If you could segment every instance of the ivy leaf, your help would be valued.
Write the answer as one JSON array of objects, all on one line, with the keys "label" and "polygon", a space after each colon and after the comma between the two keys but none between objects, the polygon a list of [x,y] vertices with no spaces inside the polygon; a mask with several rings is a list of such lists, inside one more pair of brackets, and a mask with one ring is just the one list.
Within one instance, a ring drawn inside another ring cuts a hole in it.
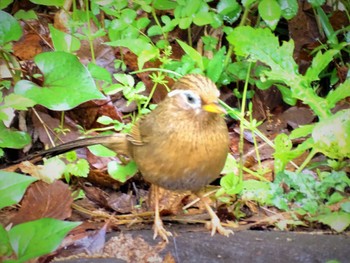
[{"label": "ivy leaf", "polygon": [[122,165],[114,161],[112,161],[108,163],[108,172],[111,176],[113,178],[123,183],[124,182],[131,177],[136,174],[136,173],[138,169],[135,162],[133,161],[132,161],[125,165]]},{"label": "ivy leaf", "polygon": [[22,35],[22,29],[18,21],[13,17],[9,14],[5,12],[0,10],[0,46],[4,46],[7,43],[11,41],[15,41],[19,40]]},{"label": "ivy leaf", "polygon": [[94,99],[102,99],[104,98],[103,94],[99,92],[88,70],[80,62],[77,57],[71,54],[60,51],[55,52],[41,53],[35,57],[35,62],[44,75],[44,80],[43,87],[40,87],[35,83],[25,80],[18,81],[14,89],[15,93],[22,95],[52,110],[57,110],[62,111],[71,109],[86,101]]}]

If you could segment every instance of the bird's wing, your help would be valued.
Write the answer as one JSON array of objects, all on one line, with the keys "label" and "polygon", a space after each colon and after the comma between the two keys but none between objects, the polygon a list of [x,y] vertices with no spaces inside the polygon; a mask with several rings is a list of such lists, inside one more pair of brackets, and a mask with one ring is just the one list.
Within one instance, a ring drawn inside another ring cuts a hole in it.
[{"label": "bird's wing", "polygon": [[142,137],[140,129],[140,121],[141,123],[143,118],[142,118],[134,124],[130,132],[127,136],[127,140],[133,144],[134,145],[143,145],[144,143],[142,139]]}]

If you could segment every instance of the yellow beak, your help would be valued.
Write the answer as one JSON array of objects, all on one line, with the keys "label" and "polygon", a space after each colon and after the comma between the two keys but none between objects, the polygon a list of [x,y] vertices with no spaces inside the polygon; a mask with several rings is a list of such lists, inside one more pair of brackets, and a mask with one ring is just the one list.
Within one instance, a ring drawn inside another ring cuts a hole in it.
[{"label": "yellow beak", "polygon": [[221,106],[218,103],[214,102],[212,103],[203,105],[202,107],[205,111],[214,113],[223,114],[227,114],[226,110]]}]

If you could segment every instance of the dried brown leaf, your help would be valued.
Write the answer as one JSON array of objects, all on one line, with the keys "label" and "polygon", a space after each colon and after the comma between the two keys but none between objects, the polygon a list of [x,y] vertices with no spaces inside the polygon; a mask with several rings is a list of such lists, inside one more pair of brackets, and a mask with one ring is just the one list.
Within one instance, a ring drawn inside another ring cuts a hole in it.
[{"label": "dried brown leaf", "polygon": [[51,184],[46,183],[41,181],[38,181],[30,185],[21,203],[21,207],[18,212],[11,220],[12,223],[16,225],[17,224],[42,218],[47,217],[63,220],[71,216],[71,205],[73,201],[68,185],[61,181],[57,181]]}]

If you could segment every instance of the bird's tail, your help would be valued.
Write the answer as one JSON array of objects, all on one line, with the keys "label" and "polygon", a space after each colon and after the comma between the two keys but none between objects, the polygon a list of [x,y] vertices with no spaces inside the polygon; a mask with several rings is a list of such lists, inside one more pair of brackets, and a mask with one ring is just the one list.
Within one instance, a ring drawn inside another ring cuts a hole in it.
[{"label": "bird's tail", "polygon": [[98,144],[101,144],[120,154],[129,155],[128,148],[128,143],[126,138],[126,134],[120,134],[117,134],[101,136],[91,137],[79,139],[69,142],[64,143],[49,149],[42,151],[37,152],[30,154],[24,158],[14,162],[18,163],[25,160],[32,160],[38,157],[45,158],[49,158],[55,156],[74,150],[81,148]]}]

